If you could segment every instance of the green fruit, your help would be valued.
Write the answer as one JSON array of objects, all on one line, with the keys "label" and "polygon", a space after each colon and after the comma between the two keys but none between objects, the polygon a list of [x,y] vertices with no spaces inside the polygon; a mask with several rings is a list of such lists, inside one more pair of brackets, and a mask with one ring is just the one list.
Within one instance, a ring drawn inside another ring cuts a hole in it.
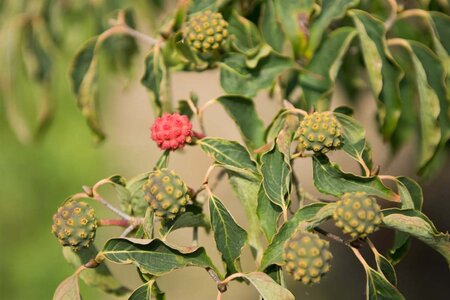
[{"label": "green fruit", "polygon": [[374,198],[369,196],[364,192],[354,192],[352,193],[345,193],[342,197],[336,204],[336,208],[333,214],[333,218],[336,222],[336,226],[342,229],[344,233],[350,234],[352,238],[364,237],[372,233],[378,229],[378,227],[382,220],[382,215],[379,206]]},{"label": "green fruit", "polygon": [[322,239],[316,234],[305,231],[297,231],[284,245],[283,254],[283,258],[285,261],[285,270],[292,275],[294,279],[300,281],[305,284],[312,284],[320,282],[322,276],[323,276],[330,270],[330,262],[333,256],[329,250],[329,242]]},{"label": "green fruit", "polygon": [[184,29],[184,37],[191,48],[203,53],[210,52],[220,49],[226,42],[229,36],[228,28],[228,24],[220,13],[214,13],[210,11],[205,11],[191,16]]},{"label": "green fruit", "polygon": [[97,226],[97,221],[94,209],[90,207],[87,203],[80,201],[68,201],[61,206],[53,216],[53,220],[52,231],[59,241],[62,246],[70,246],[74,251],[78,251],[83,247],[88,247],[93,241],[95,237]]},{"label": "green fruit", "polygon": [[311,150],[317,153],[318,152],[325,153],[329,151],[341,148],[343,144],[342,127],[332,112],[315,112],[305,117],[300,124],[297,134],[299,137],[299,146],[300,150]]},{"label": "green fruit", "polygon": [[188,187],[174,171],[170,171],[167,169],[161,169],[153,172],[149,175],[149,178],[143,187],[145,195],[144,198],[155,212],[155,215],[167,219],[173,219],[178,215],[185,211],[185,205],[190,201],[189,191]]}]

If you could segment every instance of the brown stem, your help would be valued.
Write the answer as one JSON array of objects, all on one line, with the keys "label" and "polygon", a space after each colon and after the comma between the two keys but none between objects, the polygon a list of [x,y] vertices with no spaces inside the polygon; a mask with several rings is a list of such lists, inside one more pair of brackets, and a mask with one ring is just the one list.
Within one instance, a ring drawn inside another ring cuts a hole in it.
[{"label": "brown stem", "polygon": [[130,225],[130,221],[129,220],[121,219],[100,219],[98,225],[101,226],[112,226],[127,227]]}]

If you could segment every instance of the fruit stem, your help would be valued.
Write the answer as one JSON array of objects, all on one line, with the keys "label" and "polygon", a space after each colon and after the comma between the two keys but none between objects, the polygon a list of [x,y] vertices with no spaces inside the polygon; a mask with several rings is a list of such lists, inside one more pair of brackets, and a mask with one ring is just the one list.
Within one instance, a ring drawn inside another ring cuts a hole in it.
[{"label": "fruit stem", "polygon": [[128,220],[122,219],[100,219],[98,225],[101,226],[113,226],[126,227],[130,225],[130,223]]}]

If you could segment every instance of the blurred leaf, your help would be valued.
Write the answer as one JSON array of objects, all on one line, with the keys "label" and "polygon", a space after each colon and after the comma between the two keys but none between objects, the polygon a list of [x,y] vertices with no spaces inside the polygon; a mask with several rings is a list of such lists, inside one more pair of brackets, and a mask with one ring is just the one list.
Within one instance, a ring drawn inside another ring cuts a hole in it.
[{"label": "blurred leaf", "polygon": [[224,108],[227,113],[234,121],[238,127],[245,143],[250,151],[252,151],[261,146],[264,145],[264,125],[256,111],[254,103],[251,99],[240,96],[227,95],[217,98],[217,100]]},{"label": "blurred leaf", "polygon": [[403,295],[399,292],[397,288],[388,281],[383,275],[369,267],[365,266],[367,278],[366,290],[367,298],[369,300],[385,299],[398,300],[405,299]]},{"label": "blurred leaf", "polygon": [[248,152],[244,147],[237,142],[219,138],[207,137],[197,141],[197,142],[206,154],[214,159],[215,163],[229,170],[239,173],[248,178],[257,178],[257,171],[255,162],[252,161]]},{"label": "blurred leaf", "polygon": [[59,284],[53,296],[53,300],[81,300],[81,298],[78,281],[78,276],[74,274],[74,275],[71,276],[67,278]]},{"label": "blurred leaf", "polygon": [[401,103],[400,96],[399,83],[403,75],[401,70],[392,58],[390,53],[386,45],[384,23],[363,11],[357,10],[352,10],[350,14],[355,24],[360,39],[361,49],[369,77],[374,97],[377,101],[378,118],[381,126],[381,131],[385,139],[389,138],[396,128],[400,114]]},{"label": "blurred leaf", "polygon": [[261,47],[262,43],[260,35],[258,30],[255,24],[241,16],[238,15],[236,11],[233,11],[228,21],[229,25],[228,29],[232,38],[231,42],[236,51],[241,53],[247,56],[251,57],[255,55]]},{"label": "blurred leaf", "polygon": [[265,192],[270,201],[282,208],[283,211],[287,210],[289,200],[287,196],[290,191],[292,168],[286,161],[283,154],[279,150],[277,146],[274,146],[270,151],[265,153],[261,158],[261,174],[263,178],[262,183]]},{"label": "blurred leaf", "polygon": [[220,65],[220,79],[222,88],[229,94],[238,94],[247,97],[254,97],[259,90],[270,87],[277,76],[284,71],[293,66],[293,61],[289,58],[276,53],[272,53],[264,58],[260,59],[256,67],[252,69],[245,67],[246,58],[243,54],[233,53],[228,54]]},{"label": "blurred leaf", "polygon": [[145,72],[141,81],[144,86],[148,89],[150,93],[151,101],[156,116],[160,116],[164,112],[168,111],[168,107],[170,104],[168,103],[169,99],[165,99],[167,75],[167,71],[163,56],[161,54],[161,50],[158,46],[154,46],[146,58],[145,65],[146,67]]},{"label": "blurred leaf", "polygon": [[[111,293],[115,295],[122,295],[129,292],[128,288],[124,287],[113,275],[104,263],[93,269],[85,269],[78,275],[88,286],[98,288],[107,293]],[[76,269],[90,261],[91,259],[95,258],[98,252],[94,245],[91,244],[88,248],[83,248],[77,252],[72,251],[69,247],[64,247],[63,252],[64,256],[68,263]]]},{"label": "blurred leaf", "polygon": [[247,232],[238,225],[219,199],[212,194],[209,199],[209,204],[211,224],[212,230],[213,230],[217,248],[222,253],[222,260],[226,263],[227,276],[241,270],[237,262],[238,259],[241,255],[241,251],[247,239]]},{"label": "blurred leaf", "polygon": [[162,220],[160,229],[159,230],[162,237],[164,240],[168,235],[168,234],[176,230],[181,228],[192,227],[204,227],[209,228],[209,223],[202,211],[201,207],[194,205],[186,205],[186,211],[172,220]]},{"label": "blurred leaf", "polygon": [[344,173],[337,164],[332,163],[325,155],[313,156],[313,173],[314,183],[317,189],[322,193],[339,197],[344,193],[351,192],[363,191],[370,195],[377,196],[384,199],[397,202],[399,197],[391,190],[384,186],[378,177],[363,177],[355,175],[351,173]]},{"label": "blurred leaf", "polygon": [[324,111],[329,109],[330,104],[335,85],[335,81],[341,65],[344,55],[347,51],[353,39],[356,35],[355,29],[348,27],[342,27],[332,32],[327,36],[319,49],[315,53],[307,67],[308,71],[300,74],[300,84],[305,95],[306,102],[309,109],[313,108],[319,111]]},{"label": "blurred leaf", "polygon": [[242,274],[240,277],[247,279],[258,291],[261,297],[266,300],[295,300],[294,295],[287,289],[276,283],[271,277],[264,273],[260,272],[250,272],[252,273]]},{"label": "blurred leaf", "polygon": [[444,257],[450,266],[450,234],[438,232],[431,221],[423,214],[419,210],[405,209],[398,209],[394,208],[392,209],[387,209],[383,210],[383,223],[386,227],[410,234],[428,245],[444,256]]},{"label": "blurred leaf", "polygon": [[331,216],[332,212],[329,208],[334,208],[333,204],[328,207],[323,203],[314,203],[309,205],[304,206],[297,211],[292,218],[287,221],[280,229],[276,235],[275,235],[265,251],[260,265],[259,270],[264,270],[271,265],[276,264],[281,266],[284,262],[282,258],[283,246],[286,241],[294,234],[301,222],[312,222],[306,226],[302,226],[306,228],[313,226],[317,226]]},{"label": "blurred leaf", "polygon": [[343,17],[348,9],[358,4],[360,0],[323,0],[320,13],[317,18],[311,20],[310,31],[310,35],[307,52],[307,56],[310,58],[320,44],[324,33],[332,22]]},{"label": "blurred leaf", "polygon": [[[309,20],[314,4],[314,0],[294,1],[290,1],[274,0],[276,12],[283,31],[292,45],[294,57],[299,58],[306,48],[309,31]],[[273,34],[277,35],[280,33],[275,33]]]},{"label": "blurred leaf", "polygon": [[217,1],[215,0],[190,0],[188,6],[188,14],[193,14],[202,11],[210,10],[214,12],[215,11],[217,11]]},{"label": "blurred leaf", "polygon": [[261,228],[265,235],[266,239],[270,242],[277,231],[278,227],[278,220],[283,210],[277,205],[272,202],[267,196],[262,185],[261,186],[258,192],[258,198],[257,213],[259,220],[260,225],[261,223]]},{"label": "blurred leaf", "polygon": [[152,286],[155,281],[154,279],[147,282],[136,289],[133,292],[129,297],[128,300],[152,300]]},{"label": "blurred leaf", "polygon": [[100,254],[112,262],[119,264],[135,264],[142,272],[156,276],[161,276],[169,273],[174,270],[190,266],[202,267],[203,268],[209,267],[215,269],[210,259],[207,255],[204,248],[186,248],[170,246],[158,239],[149,240],[117,238],[114,238],[107,241],[103,249]]},{"label": "blurred leaf", "polygon": [[141,174],[129,180],[126,184],[126,191],[128,192],[119,193],[119,197],[121,208],[124,212],[130,215],[140,217],[144,216],[148,206],[147,202],[144,199],[144,192],[142,188],[148,178],[150,172],[146,172],[148,173]]},{"label": "blurred leaf", "polygon": [[275,2],[274,0],[264,0],[262,4],[260,21],[259,26],[262,33],[264,39],[274,50],[278,52],[282,52],[285,37],[282,31],[281,25],[279,20],[277,17]]}]

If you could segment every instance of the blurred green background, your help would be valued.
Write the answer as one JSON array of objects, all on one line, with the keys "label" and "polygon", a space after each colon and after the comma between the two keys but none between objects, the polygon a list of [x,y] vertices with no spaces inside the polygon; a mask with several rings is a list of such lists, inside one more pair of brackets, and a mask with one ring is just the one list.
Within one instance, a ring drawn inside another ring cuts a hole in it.
[{"label": "blurred green background", "polygon": [[[82,43],[98,31],[98,21],[93,13],[89,12],[80,4],[61,24],[64,40],[63,51],[55,51],[53,66],[55,74],[50,81],[51,99],[55,101],[53,121],[45,135],[38,141],[28,145],[21,144],[11,130],[6,118],[6,106],[2,100],[0,109],[0,299],[51,299],[57,284],[73,272],[63,258],[59,244],[50,232],[51,218],[58,205],[68,196],[81,190],[82,185],[91,185],[103,178],[118,173],[128,178],[151,169],[160,154],[149,138],[148,128],[154,119],[145,89],[139,84],[146,48],[141,45],[141,52],[135,59],[136,67],[113,76],[108,71],[109,60],[102,60],[103,75],[101,101],[102,121],[110,138],[100,146],[96,145],[78,109],[69,84],[68,72],[71,60]],[[443,258],[418,241],[414,241],[411,252],[398,267],[399,288],[408,299],[445,299],[450,293],[450,274]],[[289,281],[289,286],[299,299],[363,299],[365,281],[362,268],[350,252],[340,245],[333,244],[334,258],[333,270],[322,284],[311,288]],[[367,95],[363,96],[358,104],[366,108],[355,116],[367,126],[369,138],[374,147],[375,159],[386,173],[396,175],[415,175],[411,162],[417,153],[412,144],[404,149],[391,163],[388,159],[388,149],[378,137],[373,117],[374,105]],[[175,273],[162,280],[161,287],[168,292],[169,299],[210,299],[215,297],[214,285],[202,269],[186,269]],[[423,183],[425,198],[424,211],[442,232],[449,228],[450,194],[448,187],[450,178],[448,162],[436,176]],[[175,74],[172,79],[172,93],[175,99],[186,98],[191,90],[197,91],[202,102],[221,94],[216,71],[202,74]],[[191,186],[198,186],[210,162],[198,149],[188,149],[183,153],[174,154],[170,163]],[[14,92],[14,101],[33,126],[36,97],[40,91],[27,78],[25,73],[9,86]],[[205,120],[210,135],[234,139],[240,138],[231,121],[219,107],[212,107]],[[2,32],[8,30],[8,23],[23,11],[32,12],[39,1],[0,1],[1,25]],[[222,299],[256,299],[256,294],[251,288],[234,282]],[[245,219],[228,186],[222,184],[218,191],[240,223],[245,225]],[[255,100],[266,125],[276,112],[275,106],[263,93]],[[114,268],[114,272],[132,288],[137,286],[137,278],[133,268]],[[301,171],[305,187],[310,191],[315,190],[311,184],[311,167],[307,161],[296,166]],[[387,249],[392,239],[390,232],[382,230],[375,234],[374,240],[382,250]],[[81,285],[84,299],[113,299],[111,297]],[[199,240],[205,243],[215,262],[219,261],[212,240],[202,232]],[[111,1],[109,10],[99,20],[105,23],[115,9],[128,1]],[[181,231],[171,238],[181,244],[187,242],[186,231]],[[116,231],[108,229],[100,235],[100,242]],[[132,1],[139,9],[145,1]],[[0,41],[0,51],[9,46]],[[149,28],[153,20],[147,21],[143,27]],[[243,263],[250,270],[252,263],[248,261]],[[336,106],[343,101],[336,95]],[[247,250],[244,257],[251,257]]]}]

